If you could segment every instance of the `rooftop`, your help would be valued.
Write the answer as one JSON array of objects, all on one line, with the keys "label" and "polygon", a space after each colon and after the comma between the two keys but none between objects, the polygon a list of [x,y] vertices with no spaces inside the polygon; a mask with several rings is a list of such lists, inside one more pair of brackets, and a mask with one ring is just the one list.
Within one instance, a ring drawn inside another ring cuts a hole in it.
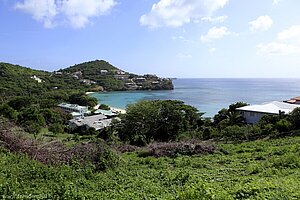
[{"label": "rooftop", "polygon": [[111,110],[107,110],[99,109],[95,111],[95,114],[102,114],[106,116],[116,116],[117,114]]},{"label": "rooftop", "polygon": [[250,111],[263,113],[274,114],[278,114],[279,112],[279,111],[287,113],[289,113],[295,109],[295,108],[300,107],[300,105],[286,103],[278,101],[274,101],[269,103],[258,105],[253,105],[237,108],[237,110],[244,111]]},{"label": "rooftop", "polygon": [[82,106],[75,104],[62,103],[58,105],[60,107],[67,108],[82,109],[88,109],[88,107],[84,106]]},{"label": "rooftop", "polygon": [[298,96],[296,97],[290,99],[293,100],[300,101],[300,96]]},{"label": "rooftop", "polygon": [[112,119],[107,119],[105,115],[99,114],[101,115],[97,115],[86,117],[79,117],[71,120],[68,122],[76,124],[76,126],[80,127],[85,125],[89,127],[94,128],[97,130],[103,129],[104,128],[110,125]]}]

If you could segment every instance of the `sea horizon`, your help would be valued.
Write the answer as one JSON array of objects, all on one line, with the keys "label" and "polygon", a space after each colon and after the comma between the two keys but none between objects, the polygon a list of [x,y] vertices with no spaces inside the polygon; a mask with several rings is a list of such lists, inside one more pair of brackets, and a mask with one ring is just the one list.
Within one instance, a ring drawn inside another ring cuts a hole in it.
[{"label": "sea horizon", "polygon": [[120,91],[96,93],[92,94],[91,95],[97,98],[99,102],[114,107],[125,109],[128,104],[135,103],[141,100],[164,100],[168,99],[173,100],[180,100],[189,105],[196,107],[201,112],[205,112],[204,117],[213,117],[217,112],[223,108],[227,108],[231,104],[237,102],[245,102],[251,104],[260,104],[275,101],[281,101],[289,99],[296,96],[300,96],[300,78],[177,78],[173,80],[174,86],[174,90],[146,91]]}]

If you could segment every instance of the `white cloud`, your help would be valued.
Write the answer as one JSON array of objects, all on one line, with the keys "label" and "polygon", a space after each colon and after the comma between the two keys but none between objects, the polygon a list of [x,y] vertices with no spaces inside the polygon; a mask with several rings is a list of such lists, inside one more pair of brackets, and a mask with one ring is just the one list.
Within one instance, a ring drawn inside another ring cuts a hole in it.
[{"label": "white cloud", "polygon": [[220,39],[224,37],[225,36],[234,34],[232,32],[228,30],[228,28],[223,26],[223,27],[218,28],[216,27],[211,28],[207,33],[206,35],[202,35],[201,38],[200,38],[203,43],[208,43],[213,41],[214,40]]},{"label": "white cloud", "polygon": [[273,5],[277,5],[281,0],[273,0]]},{"label": "white cloud", "polygon": [[293,26],[288,29],[281,31],[283,32],[278,33],[278,39],[281,40],[295,39],[296,41],[300,41],[300,25],[295,25]]},{"label": "white cloud", "polygon": [[15,3],[15,8],[19,10],[23,11],[32,15],[34,19],[38,21],[43,23],[46,28],[54,27],[55,25],[64,23],[66,22],[74,28],[82,28],[89,24],[92,18],[105,14],[111,10],[116,4],[115,0],[23,0],[25,1]]},{"label": "white cloud", "polygon": [[15,8],[23,11],[32,15],[33,18],[38,21],[43,23],[45,27],[49,28],[54,26],[53,21],[55,17],[58,13],[57,10],[57,6],[55,2],[55,0],[25,0],[23,3],[19,2],[18,1],[15,5]]},{"label": "white cloud", "polygon": [[261,16],[256,19],[256,20],[249,22],[250,28],[251,31],[253,32],[266,31],[271,28],[272,24],[273,24],[273,20],[269,16],[265,15],[266,16]]},{"label": "white cloud", "polygon": [[257,53],[260,55],[275,55],[273,56],[280,55],[284,55],[299,54],[300,52],[300,46],[298,46],[290,44],[281,43],[275,42],[270,42],[272,43],[262,44],[257,45],[258,51]]},{"label": "white cloud", "polygon": [[225,21],[228,17],[229,16],[224,16],[212,17],[208,16],[210,17],[203,17],[202,16],[201,21],[205,22],[214,23],[221,23]]},{"label": "white cloud", "polygon": [[256,52],[260,55],[270,55],[274,56],[287,55],[300,54],[300,25],[294,25],[289,28],[278,33],[276,41],[264,44],[261,44],[257,45],[258,52]]},{"label": "white cloud", "polygon": [[217,49],[213,47],[211,47],[210,49],[209,47],[209,52],[212,53],[214,53]]},{"label": "white cloud", "polygon": [[196,0],[159,0],[158,3],[153,4],[152,8],[150,12],[141,16],[140,21],[141,25],[147,26],[151,28],[155,28],[164,26],[171,27],[179,27],[186,23],[190,23],[193,20],[201,19],[203,17],[209,16],[215,11],[225,6],[229,0],[200,0],[202,1]]}]

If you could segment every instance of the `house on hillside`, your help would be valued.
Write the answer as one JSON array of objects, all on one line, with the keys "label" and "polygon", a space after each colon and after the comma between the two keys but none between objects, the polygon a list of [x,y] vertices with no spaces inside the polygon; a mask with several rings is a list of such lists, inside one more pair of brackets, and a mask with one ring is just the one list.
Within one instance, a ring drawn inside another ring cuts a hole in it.
[{"label": "house on hillside", "polygon": [[42,79],[41,79],[35,75],[33,76],[29,77],[32,79],[33,79],[39,83],[42,83],[43,82]]},{"label": "house on hillside", "polygon": [[90,111],[88,111],[88,107],[84,106],[80,106],[76,104],[72,104],[62,103],[57,106],[66,112],[71,113],[73,117],[78,117],[86,115],[90,113]]},{"label": "house on hillside", "polygon": [[146,80],[146,78],[142,77],[138,77],[134,79],[134,82],[139,83],[144,83]]},{"label": "house on hillside", "polygon": [[295,108],[300,107],[300,104],[291,104],[283,102],[278,101],[274,101],[269,103],[258,105],[251,105],[238,108],[236,110],[240,112],[245,119],[248,124],[254,124],[258,122],[264,114],[265,115],[278,115],[283,112],[286,114],[287,114],[293,111]]},{"label": "house on hillside", "polygon": [[103,69],[105,70],[100,70],[100,72],[102,75],[106,75],[108,72],[108,70],[107,70]]}]

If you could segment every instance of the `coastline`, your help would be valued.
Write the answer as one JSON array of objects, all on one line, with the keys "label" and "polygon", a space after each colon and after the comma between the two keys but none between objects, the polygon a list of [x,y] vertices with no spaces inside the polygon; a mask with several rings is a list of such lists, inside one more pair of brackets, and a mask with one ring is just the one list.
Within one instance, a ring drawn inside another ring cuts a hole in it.
[{"label": "coastline", "polygon": [[[124,109],[113,107],[112,107],[108,105],[110,107],[111,111],[122,114],[126,114],[126,110]],[[96,110],[99,109],[100,104],[98,104],[94,107],[92,108]]]},{"label": "coastline", "polygon": [[95,92],[86,92],[85,94],[87,95],[97,93]]}]

